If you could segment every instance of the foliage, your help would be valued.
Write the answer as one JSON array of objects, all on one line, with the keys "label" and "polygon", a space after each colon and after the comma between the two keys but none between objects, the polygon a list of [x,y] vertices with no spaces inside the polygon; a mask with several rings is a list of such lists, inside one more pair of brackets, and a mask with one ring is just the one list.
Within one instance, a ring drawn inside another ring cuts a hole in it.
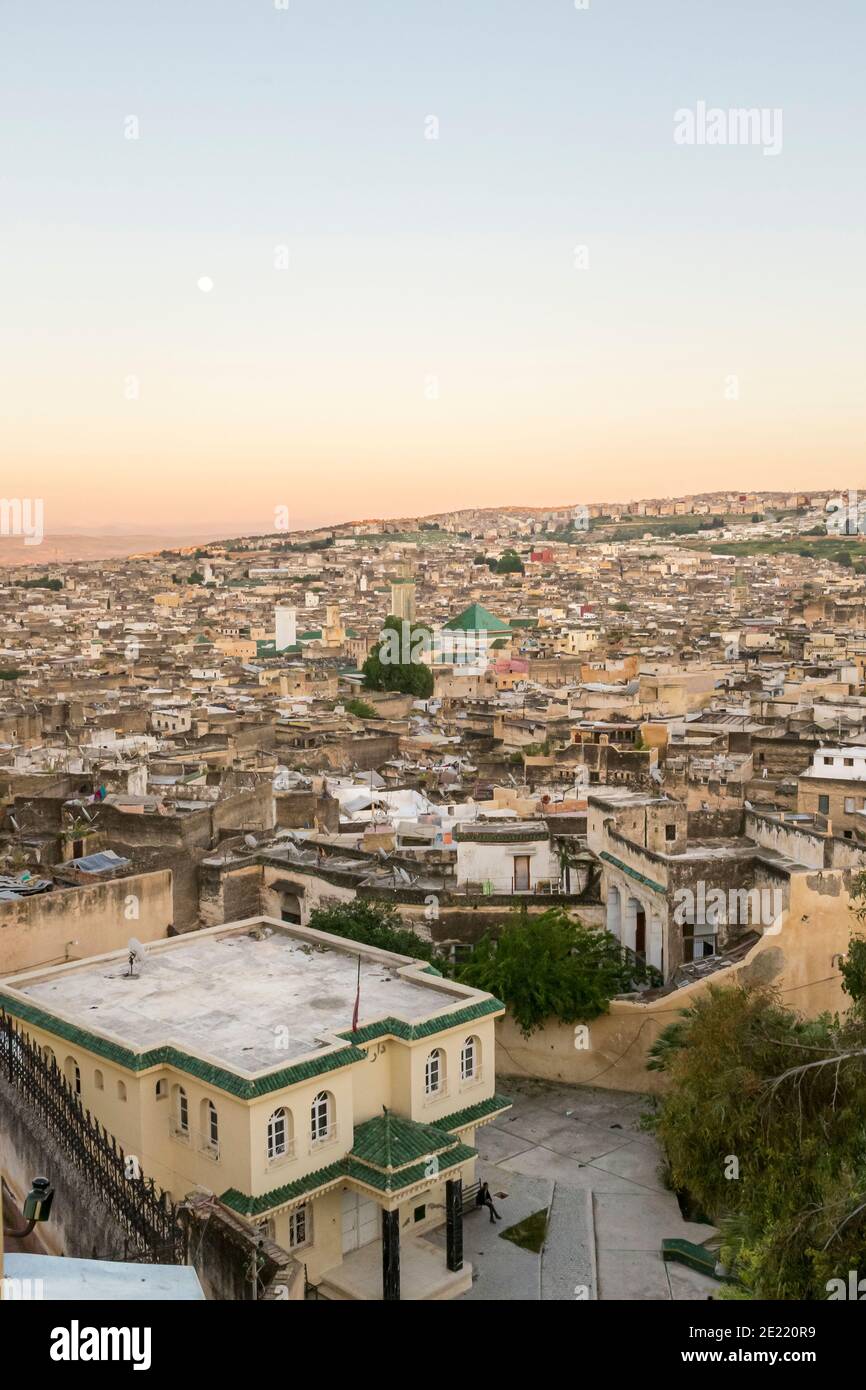
[{"label": "foliage", "polygon": [[354,698],[346,701],[344,706],[346,711],[359,718],[366,719],[377,719],[381,717],[373,707],[368,703],[359,698]]},{"label": "foliage", "polygon": [[384,950],[430,962],[436,957],[434,948],[403,925],[395,909],[388,905],[376,904],[357,899],[349,903],[316,909],[311,914],[309,925],[313,929],[339,936]]},{"label": "foliage", "polygon": [[[375,646],[363,665],[362,670],[367,688],[384,691],[388,690],[411,694],[418,698],[428,698],[433,692],[433,676],[429,666],[417,659],[411,659],[413,651],[422,645],[425,637],[429,636],[429,629],[417,623],[409,631],[409,651],[400,653],[410,657],[408,661],[382,661],[383,648],[387,652],[391,639],[385,638]],[[384,624],[384,631],[396,633],[401,644],[404,630],[400,619],[389,615]]]},{"label": "foliage", "polygon": [[553,908],[537,916],[515,913],[507,920],[497,941],[487,934],[476,947],[470,959],[458,968],[457,977],[461,982],[492,993],[505,1004],[526,1037],[552,1018],[564,1023],[586,1022],[605,1013],[613,996],[630,991],[641,982],[661,983],[657,973],[629,954],[611,934],[585,925],[560,908]]},{"label": "foliage", "polygon": [[515,550],[511,548],[506,548],[496,564],[496,572],[500,574],[517,573],[524,574],[524,566],[522,560]]},{"label": "foliage", "polygon": [[46,575],[17,581],[17,587],[28,588],[46,589],[57,592],[63,589],[63,581],[57,578],[50,578]]},{"label": "foliage", "polygon": [[0,670],[0,680],[10,681],[18,679],[25,672],[20,668],[4,668]]},{"label": "foliage", "polygon": [[664,1144],[675,1188],[684,1192],[723,1230],[722,1262],[735,1270],[741,1289],[722,1296],[762,1299],[827,1299],[827,1281],[863,1267],[866,1250],[866,1030],[863,1013],[866,979],[866,940],[854,937],[841,973],[853,1005],[844,1021],[826,1014],[808,1022],[783,1006],[770,989],[714,985],[657,1038],[648,1065],[667,1074],[671,1084],[650,1123]]}]

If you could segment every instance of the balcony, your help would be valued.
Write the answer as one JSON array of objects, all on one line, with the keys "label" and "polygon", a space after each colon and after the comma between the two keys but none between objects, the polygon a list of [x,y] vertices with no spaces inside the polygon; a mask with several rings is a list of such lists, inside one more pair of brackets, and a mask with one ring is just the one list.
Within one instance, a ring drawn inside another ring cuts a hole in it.
[{"label": "balcony", "polygon": [[454,893],[459,896],[537,896],[547,896],[563,892],[562,881],[560,877],[534,879],[528,884],[512,876],[500,878],[489,878],[477,881],[467,880],[457,884]]}]

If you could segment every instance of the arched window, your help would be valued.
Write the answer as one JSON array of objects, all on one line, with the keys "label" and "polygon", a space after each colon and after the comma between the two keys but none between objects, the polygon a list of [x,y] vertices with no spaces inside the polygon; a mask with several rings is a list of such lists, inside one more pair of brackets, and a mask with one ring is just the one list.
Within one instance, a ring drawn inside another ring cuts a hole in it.
[{"label": "arched window", "polygon": [[117,1085],[117,1095],[119,1100],[125,1102],[127,1099],[127,1089],[125,1084],[122,1080],[118,1080]]},{"label": "arched window", "polygon": [[333,1119],[333,1098],[329,1092],[320,1092],[314,1099],[311,1109],[311,1140],[313,1144],[321,1143],[334,1136],[335,1130]]},{"label": "arched window", "polygon": [[268,1160],[272,1161],[288,1155],[292,1148],[292,1122],[290,1112],[284,1107],[280,1107],[272,1113],[268,1120],[267,1135],[267,1152]]},{"label": "arched window", "polygon": [[210,1150],[218,1151],[219,1145],[219,1126],[217,1110],[213,1102],[207,1098],[202,1104],[202,1123],[201,1127],[204,1147]]},{"label": "arched window", "polygon": [[56,1058],[52,1049],[46,1046],[43,1053],[44,1059],[48,1066],[53,1068],[56,1064]]},{"label": "arched window", "polygon": [[461,1082],[465,1083],[480,1079],[481,1069],[481,1050],[480,1039],[474,1035],[466,1038],[462,1046],[460,1058]]},{"label": "arched window", "polygon": [[76,1060],[71,1055],[66,1058],[64,1066],[64,1073],[67,1080],[70,1084],[77,1095],[81,1095],[81,1076],[80,1069]]},{"label": "arched window", "polygon": [[94,1070],[94,1083],[95,1089],[102,1091],[104,1088],[104,1080],[102,1071],[99,1069]]},{"label": "arched window", "polygon": [[425,1095],[432,1096],[440,1094],[444,1091],[445,1079],[445,1055],[443,1049],[434,1049],[427,1058],[425,1069]]},{"label": "arched window", "polygon": [[155,1089],[155,1095],[157,1100],[161,1100],[166,1098],[168,1093],[168,1084],[165,1079],[161,1079],[156,1082]]},{"label": "arched window", "polygon": [[182,1086],[174,1086],[173,1091],[173,1127],[176,1134],[183,1136],[189,1136],[189,1103],[187,1094]]}]

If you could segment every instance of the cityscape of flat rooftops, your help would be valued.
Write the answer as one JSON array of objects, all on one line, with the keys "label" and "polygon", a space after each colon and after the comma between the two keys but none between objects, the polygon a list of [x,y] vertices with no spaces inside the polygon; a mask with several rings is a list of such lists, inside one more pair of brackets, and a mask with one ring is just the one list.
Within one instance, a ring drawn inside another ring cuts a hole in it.
[{"label": "cityscape of flat rooftops", "polygon": [[[265,919],[243,931],[227,928],[215,934],[195,933],[147,948],[135,978],[129,978],[126,953],[63,969],[15,987],[33,1003],[84,1028],[103,1033],[133,1049],[145,1050],[167,1043],[211,1059],[236,1072],[257,1073],[333,1044],[332,1034],[350,1029],[358,981],[358,951],[322,945],[313,937]],[[381,960],[361,955],[359,1023],[393,1015],[411,1024],[455,1002],[455,994],[443,990],[434,976],[422,983],[407,979],[399,973],[407,962],[399,957]]]}]

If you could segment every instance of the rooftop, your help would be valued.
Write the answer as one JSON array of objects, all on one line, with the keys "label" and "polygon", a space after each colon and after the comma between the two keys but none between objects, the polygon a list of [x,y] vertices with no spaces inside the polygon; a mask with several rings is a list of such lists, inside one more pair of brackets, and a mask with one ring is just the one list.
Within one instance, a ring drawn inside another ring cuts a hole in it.
[{"label": "rooftop", "polygon": [[[111,1038],[135,1050],[149,1050],[166,1043],[208,1058],[236,1073],[253,1074],[336,1044],[335,1033],[351,1030],[358,979],[359,948],[321,933],[264,918],[241,925],[212,929],[149,945],[134,978],[129,977],[126,951],[47,971],[32,972],[4,981],[28,1001],[83,1028]],[[412,1025],[446,1008],[473,1004],[486,997],[473,990],[449,987],[432,975],[421,980],[407,977],[405,971],[420,973],[424,965],[390,953],[361,948],[359,1028],[387,1016]]]}]

